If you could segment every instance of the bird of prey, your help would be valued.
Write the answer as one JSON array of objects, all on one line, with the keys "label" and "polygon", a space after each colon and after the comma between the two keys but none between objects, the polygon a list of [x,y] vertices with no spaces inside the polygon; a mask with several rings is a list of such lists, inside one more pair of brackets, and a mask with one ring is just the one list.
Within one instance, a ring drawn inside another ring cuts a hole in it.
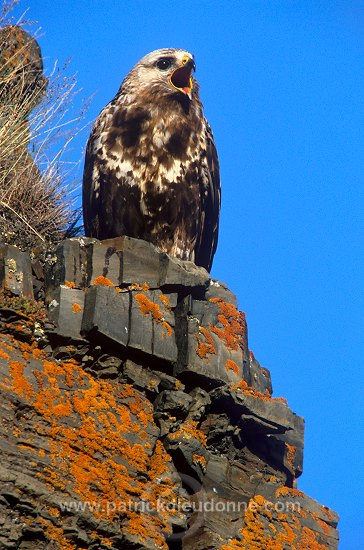
[{"label": "bird of prey", "polygon": [[203,109],[199,96],[199,87],[193,75],[195,64],[193,55],[181,49],[167,48],[153,51],[141,59],[127,75],[114,98],[100,113],[93,127],[87,145],[83,182],[83,207],[85,234],[101,240],[123,235],[142,239],[151,242],[170,255],[185,260],[190,260],[210,271],[217,244],[220,203],[220,183],[218,159],[211,129],[203,114]]}]

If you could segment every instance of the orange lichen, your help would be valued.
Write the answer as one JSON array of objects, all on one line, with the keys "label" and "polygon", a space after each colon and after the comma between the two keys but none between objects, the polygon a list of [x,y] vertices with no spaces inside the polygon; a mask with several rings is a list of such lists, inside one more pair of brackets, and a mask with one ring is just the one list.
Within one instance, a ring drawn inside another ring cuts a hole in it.
[{"label": "orange lichen", "polygon": [[322,506],[323,511],[331,522],[333,519],[333,517],[331,513],[329,508],[326,506]]},{"label": "orange lichen", "polygon": [[47,506],[46,508],[48,513],[52,516],[57,517],[61,516],[60,515],[60,513],[59,509],[53,507]]},{"label": "orange lichen", "polygon": [[274,503],[267,500],[262,495],[257,495],[250,500],[245,513],[244,524],[237,538],[230,539],[228,543],[221,546],[219,550],[284,550],[288,548],[292,550],[323,550],[327,547],[317,541],[315,533],[306,527],[303,527],[300,520],[300,510],[297,510],[297,516],[293,510],[288,513],[276,513],[274,507]]},{"label": "orange lichen", "polygon": [[148,291],[149,289],[149,285],[146,283],[142,284],[142,285],[138,283],[134,283],[130,285],[129,285],[126,290],[139,290]]},{"label": "orange lichen", "polygon": [[321,527],[326,536],[330,536],[330,528],[328,524],[320,518],[317,516],[316,520]]},{"label": "orange lichen", "polygon": [[32,357],[37,360],[42,360],[46,358],[47,356],[47,355],[46,351],[32,346]]},{"label": "orange lichen", "polygon": [[20,429],[16,426],[13,426],[12,429],[13,434],[16,438],[20,438],[19,437],[21,433]]},{"label": "orange lichen", "polygon": [[180,425],[177,431],[169,434],[170,439],[188,439],[195,438],[206,447],[206,436],[201,430],[197,428],[197,422],[195,421],[187,420]]},{"label": "orange lichen", "polygon": [[159,305],[151,301],[147,298],[145,294],[139,293],[135,295],[135,298],[139,305],[140,311],[146,315],[151,313],[152,317],[159,320],[163,318],[163,315],[160,309]]},{"label": "orange lichen", "polygon": [[264,401],[275,401],[282,402],[287,404],[287,400],[284,398],[273,398],[270,393],[266,390],[264,394],[260,392],[255,388],[251,386],[242,378],[238,383],[230,387],[233,390],[239,390],[246,394],[256,398],[262,399]]},{"label": "orange lichen", "polygon": [[162,302],[169,308],[171,307],[171,304],[169,299],[166,295],[162,294],[159,297]]},{"label": "orange lichen", "polygon": [[201,455],[197,454],[194,454],[193,457],[193,462],[196,464],[200,464],[204,470],[205,469],[206,469],[207,462],[205,457]]},{"label": "orange lichen", "polygon": [[76,286],[75,282],[74,281],[70,281],[72,282],[66,280],[64,284],[65,284],[66,287],[71,288],[75,288]]},{"label": "orange lichen", "polygon": [[155,303],[148,299],[146,295],[141,293],[135,295],[136,302],[138,302],[140,311],[144,315],[151,315],[154,320],[165,330],[168,336],[171,336],[173,332],[171,325],[166,321],[162,312],[159,305]]},{"label": "orange lichen", "polygon": [[216,352],[214,342],[210,333],[205,327],[199,326],[199,332],[196,336],[197,340],[196,352],[199,357],[204,359],[208,359],[207,356],[209,354],[215,354]]},{"label": "orange lichen", "polygon": [[278,532],[277,531],[276,527],[271,523],[268,524],[269,527],[273,532],[274,533]]},{"label": "orange lichen", "polygon": [[74,313],[78,313],[80,312],[82,308],[81,307],[78,303],[73,303],[72,306],[72,312]]},{"label": "orange lichen", "polygon": [[50,540],[57,543],[59,548],[62,548],[62,550],[86,550],[86,549],[71,543],[68,538],[66,538],[63,528],[55,526],[50,520],[43,518],[37,518],[34,523],[39,523],[43,525],[46,533]]},{"label": "orange lichen", "polygon": [[220,312],[218,316],[218,325],[209,326],[210,330],[216,334],[224,343],[227,348],[231,350],[236,350],[240,349],[244,350],[244,344],[246,333],[246,327],[245,314],[237,310],[233,305],[226,302],[219,298],[211,298],[210,301],[218,305]]},{"label": "orange lichen", "polygon": [[259,519],[259,511],[267,507],[268,501],[260,495],[257,495],[251,499],[245,513],[245,525],[241,530],[241,540],[235,539],[229,541],[229,546],[223,545],[221,550],[228,550],[232,549],[237,550],[246,550],[250,549],[259,550],[280,550],[283,548],[277,545],[273,539],[272,535],[266,535],[264,525]]},{"label": "orange lichen", "polygon": [[297,489],[284,486],[282,486],[276,490],[275,495],[277,497],[284,496],[299,497],[303,497],[304,493],[301,491]]},{"label": "orange lichen", "polygon": [[135,391],[132,385],[128,384],[125,384],[122,389],[117,396],[128,400],[128,408],[132,414],[134,414],[143,427],[147,427],[149,423],[153,423],[153,411],[152,407],[146,407],[144,401],[138,392]]},{"label": "orange lichen", "polygon": [[35,344],[36,346],[36,342],[33,343],[33,345],[28,344],[27,342],[23,342],[19,341],[17,345],[17,348],[21,351],[22,355],[25,360],[27,362],[32,354],[34,347]]},{"label": "orange lichen", "polygon": [[159,384],[158,383],[156,379],[150,379],[149,383],[148,384],[148,389],[153,390],[151,389],[157,388],[155,387]]},{"label": "orange lichen", "polygon": [[30,399],[34,394],[32,386],[25,377],[24,374],[25,365],[21,362],[12,360],[9,360],[9,371],[12,378],[14,382],[14,388],[16,384],[16,386],[18,395],[27,399]]},{"label": "orange lichen", "polygon": [[158,440],[153,454],[150,460],[149,468],[149,474],[151,479],[154,480],[160,477],[164,473],[169,471],[167,466],[168,462],[171,462],[171,458],[167,453],[161,441]]},{"label": "orange lichen", "polygon": [[[7,350],[8,351],[12,351],[14,350],[14,346],[9,343],[5,341],[1,341],[3,342],[0,342],[0,347]],[[10,336],[8,336],[8,340],[11,341],[12,341],[12,337]]]},{"label": "orange lichen", "polygon": [[240,390],[244,393],[253,397],[261,399],[265,401],[270,400],[272,399],[268,396],[260,392],[252,386],[248,385],[248,383],[243,379],[241,379],[238,383],[232,386],[233,391],[234,390]]},{"label": "orange lichen", "polygon": [[[136,513],[131,512],[130,515],[127,530],[130,534],[135,535],[142,540],[145,541],[150,535],[151,530],[155,529],[155,524],[159,523],[155,517],[152,521],[150,517]],[[161,531],[160,532],[156,532],[154,537],[153,537],[155,545],[160,548],[166,548],[165,539]],[[166,533],[171,533],[171,527],[168,525],[163,528],[168,532]]]},{"label": "orange lichen", "polygon": [[292,469],[295,469],[294,463],[297,452],[297,447],[285,443],[285,446],[287,450],[287,461],[289,465]]},{"label": "orange lichen", "polygon": [[[90,511],[97,519],[111,521],[118,516],[118,506],[131,502],[130,508],[126,508],[122,530],[153,541],[156,546],[166,548],[163,534],[171,530],[169,516],[176,511],[169,511],[168,506],[161,510],[157,508],[158,499],[170,497],[177,494],[174,482],[168,477],[170,458],[161,442],[157,441],[152,452],[150,434],[154,432],[153,405],[131,386],[95,379],[84,371],[74,360],[59,362],[40,360],[36,369],[23,362],[4,357],[9,365],[9,378],[3,377],[0,381],[0,389],[14,392],[32,408],[34,417],[40,419],[35,424],[33,439],[19,447],[19,451],[39,458],[37,468],[42,470],[38,475],[50,488],[77,496],[81,502],[96,502],[101,505]],[[46,532],[50,539],[57,542],[60,548],[74,548],[66,545],[61,527],[57,526],[55,517],[55,523],[47,523]],[[154,511],[150,516],[132,508],[133,501],[137,504],[142,499]],[[193,432],[195,436],[203,438],[192,422],[186,429],[186,434]],[[45,438],[47,452],[39,448],[39,437]],[[14,345],[14,357],[22,357],[21,350]],[[107,514],[107,503],[112,503],[113,509]],[[144,477],[139,479],[134,472],[144,472]],[[8,346],[10,338],[3,337]]]},{"label": "orange lichen", "polygon": [[268,479],[268,482],[271,483],[276,483],[280,480],[279,479],[278,477],[274,475],[270,475]]},{"label": "orange lichen", "polygon": [[3,351],[0,347],[0,358],[7,359],[11,358],[10,357],[8,353]]},{"label": "orange lichen", "polygon": [[225,367],[227,370],[231,370],[237,374],[237,375],[241,375],[240,370],[237,364],[233,361],[229,359],[227,359],[226,362]]},{"label": "orange lichen", "polygon": [[[33,445],[21,444],[19,444],[17,445],[18,449],[24,449],[33,451]],[[38,465],[34,462],[31,462],[31,464],[33,464],[34,466]]]},{"label": "orange lichen", "polygon": [[99,276],[95,278],[93,282],[94,285],[107,286],[114,286],[114,284],[107,278],[103,276]]},{"label": "orange lichen", "polygon": [[106,546],[113,547],[114,545],[113,541],[108,538],[101,535],[98,536],[100,537],[98,537],[101,543]]},{"label": "orange lichen", "polygon": [[310,529],[303,526],[301,534],[301,540],[297,543],[296,550],[327,550],[327,546],[323,544],[318,543],[316,537],[315,533]]}]

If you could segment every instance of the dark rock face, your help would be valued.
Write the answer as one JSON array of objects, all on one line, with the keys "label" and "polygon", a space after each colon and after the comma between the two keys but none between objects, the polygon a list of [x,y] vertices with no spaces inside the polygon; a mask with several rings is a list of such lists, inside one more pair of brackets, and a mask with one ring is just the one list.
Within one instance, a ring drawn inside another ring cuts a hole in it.
[{"label": "dark rock face", "polygon": [[29,254],[21,251],[16,246],[8,245],[0,246],[0,281],[1,287],[9,289],[14,295],[21,296],[28,298],[33,298],[33,283],[32,278],[31,263]]},{"label": "dark rock face", "polygon": [[[18,26],[13,25],[9,25],[0,30],[0,74],[1,78],[0,91],[0,100],[9,104],[18,102],[20,94],[23,99],[22,107],[26,108],[26,115],[29,115],[31,111],[41,99],[47,84],[47,81],[43,74],[43,62],[39,44],[25,30]],[[10,74],[12,78],[7,78]]]},{"label": "dark rock face", "polygon": [[[0,274],[4,289],[0,312],[1,461],[0,472],[0,548],[75,549],[150,549],[165,548],[191,550],[337,549],[337,514],[296,489],[297,479],[302,472],[304,420],[292,412],[283,398],[273,398],[270,374],[249,351],[245,315],[237,309],[236,297],[221,282],[211,281],[205,269],[168,257],[149,243],[125,237],[102,242],[81,237],[64,241],[57,249],[30,257],[10,247],[0,248]],[[44,297],[46,310],[32,300],[29,281],[37,298]],[[17,284],[9,284],[14,273],[18,273]]]}]

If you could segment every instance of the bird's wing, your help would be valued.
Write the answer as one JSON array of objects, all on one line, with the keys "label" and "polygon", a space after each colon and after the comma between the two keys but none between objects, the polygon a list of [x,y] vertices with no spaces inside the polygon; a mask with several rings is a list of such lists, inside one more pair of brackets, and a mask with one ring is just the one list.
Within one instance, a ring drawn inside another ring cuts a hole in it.
[{"label": "bird's wing", "polygon": [[86,146],[86,151],[83,176],[82,199],[83,209],[84,227],[86,236],[98,236],[99,232],[99,219],[100,207],[102,199],[102,164],[100,160],[101,133],[106,123],[102,121],[103,110],[100,114],[93,127]]},{"label": "bird's wing", "polygon": [[205,119],[206,145],[206,158],[207,164],[203,163],[203,172],[201,194],[201,222],[200,237],[196,243],[195,254],[195,264],[204,266],[209,272],[211,269],[213,258],[216,250],[218,238],[219,219],[221,199],[221,193],[219,163],[217,153],[211,128]]},{"label": "bird's wing", "polygon": [[145,222],[140,208],[141,196],[140,181],[141,177],[138,157],[125,154],[125,141],[131,146],[141,131],[143,121],[147,115],[143,109],[134,109],[129,113],[123,104],[115,97],[101,112],[93,128],[87,144],[83,182],[83,209],[85,232],[86,236],[93,236],[100,240],[121,235],[128,235],[143,239]]}]

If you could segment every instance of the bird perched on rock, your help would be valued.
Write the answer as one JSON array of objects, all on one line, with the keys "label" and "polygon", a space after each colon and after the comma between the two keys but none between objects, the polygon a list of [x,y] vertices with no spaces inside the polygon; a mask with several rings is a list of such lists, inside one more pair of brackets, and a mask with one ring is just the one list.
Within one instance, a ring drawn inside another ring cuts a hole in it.
[{"label": "bird perched on rock", "polygon": [[210,126],[204,117],[198,90],[198,85],[192,74],[195,69],[194,55],[180,49],[168,48],[154,51],[142,58],[127,75],[113,100],[102,110],[95,123],[87,144],[83,183],[83,210],[86,235],[102,239],[123,235],[142,239],[153,243],[166,253],[184,260],[191,260],[210,271],[217,243],[220,203],[220,183],[218,158]]}]

